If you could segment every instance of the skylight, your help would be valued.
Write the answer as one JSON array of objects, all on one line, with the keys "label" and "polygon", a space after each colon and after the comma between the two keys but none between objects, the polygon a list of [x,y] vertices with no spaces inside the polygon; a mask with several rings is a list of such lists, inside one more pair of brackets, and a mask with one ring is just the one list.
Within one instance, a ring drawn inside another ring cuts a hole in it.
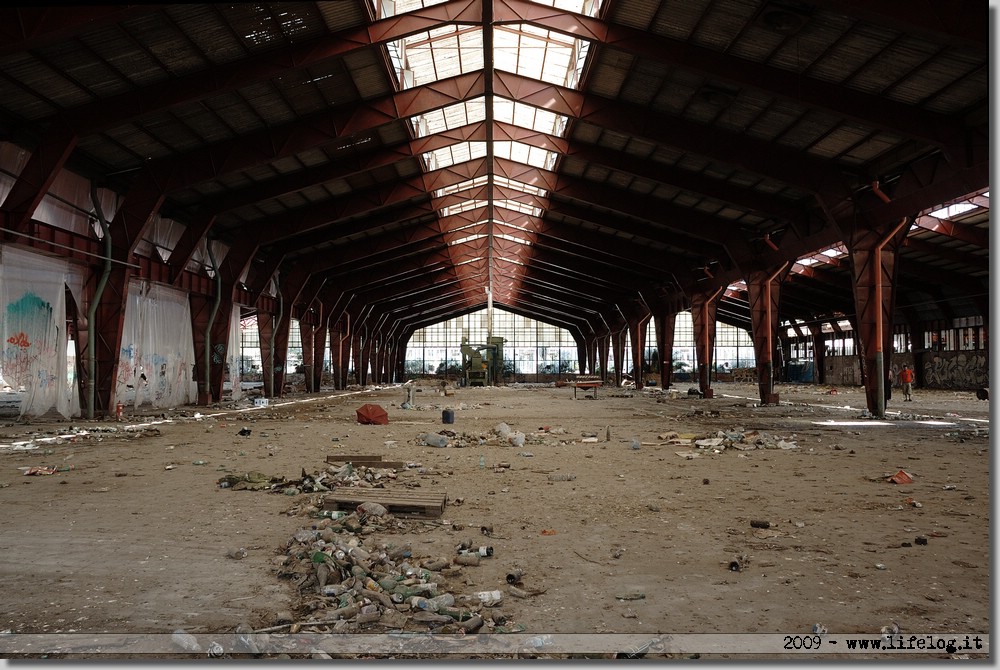
[{"label": "skylight", "polygon": [[424,157],[428,170],[433,170],[448,167],[474,159],[486,156],[487,146],[485,142],[465,142],[425,153]]},{"label": "skylight", "polygon": [[479,98],[474,100],[453,105],[418,116],[412,118],[413,126],[417,137],[423,137],[485,120],[486,114],[485,99]]},{"label": "skylight", "polygon": [[978,209],[978,206],[974,204],[966,202],[957,203],[941,208],[930,213],[930,216],[940,219],[950,219],[972,210]]},{"label": "skylight", "polygon": [[[486,127],[485,140],[457,142],[422,153],[423,164],[428,171],[444,169],[473,160],[485,159],[490,175],[437,190],[434,195],[439,199],[440,215],[445,217],[478,208],[491,212],[498,207],[536,218],[543,214],[541,205],[547,194],[543,189],[496,174],[495,160],[502,160],[550,172],[559,158],[555,152],[518,141],[515,134]],[[387,44],[387,50],[402,90],[423,86],[445,79],[485,70],[484,50],[486,42],[483,24],[439,26]],[[500,24],[490,27],[493,49],[490,60],[495,71],[510,73],[560,87],[577,88],[589,46],[588,42],[528,24]],[[415,136],[422,138],[490,120],[543,135],[562,136],[567,126],[567,118],[517,101],[490,96],[449,105],[437,110],[409,118]],[[440,4],[447,0],[373,0],[378,18],[395,16]],[[595,17],[601,0],[541,0],[540,4]],[[525,238],[490,232],[486,235],[531,246],[533,232],[525,228]],[[483,237],[477,234],[464,237],[450,243],[456,244],[474,241]],[[468,200],[456,203],[456,196],[460,194],[468,194]],[[506,133],[511,139],[492,141]]]}]

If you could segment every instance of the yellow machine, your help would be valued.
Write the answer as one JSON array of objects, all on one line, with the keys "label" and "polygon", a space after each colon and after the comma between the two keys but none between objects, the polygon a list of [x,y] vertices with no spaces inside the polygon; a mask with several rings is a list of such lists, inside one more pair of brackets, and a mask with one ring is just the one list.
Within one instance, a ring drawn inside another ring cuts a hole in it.
[{"label": "yellow machine", "polygon": [[491,337],[488,344],[470,344],[464,337],[461,348],[463,363],[464,382],[466,386],[487,386],[496,385],[503,377],[503,346],[506,340],[502,337]]}]

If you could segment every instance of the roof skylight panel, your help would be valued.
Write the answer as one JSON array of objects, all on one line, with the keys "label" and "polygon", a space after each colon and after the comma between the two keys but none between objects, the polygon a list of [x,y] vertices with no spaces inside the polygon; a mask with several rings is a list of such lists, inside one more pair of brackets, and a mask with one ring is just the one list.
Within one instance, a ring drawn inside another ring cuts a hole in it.
[{"label": "roof skylight panel", "polygon": [[960,203],[957,203],[941,208],[930,213],[930,216],[941,219],[949,219],[978,208],[978,206],[971,203],[964,202]]},{"label": "roof skylight panel", "polygon": [[460,183],[451,185],[437,190],[434,193],[434,197],[439,197],[465,190],[482,186],[488,183],[488,176],[483,175],[470,180],[464,181]]},{"label": "roof skylight panel", "polygon": [[455,246],[453,245],[463,244],[480,239],[487,237],[484,233],[470,235],[459,239],[449,242],[449,246]]},{"label": "roof skylight panel", "polygon": [[542,214],[542,210],[525,203],[522,203],[512,200],[501,199],[493,201],[495,206],[500,207],[531,216],[540,217]]},{"label": "roof skylight panel", "polygon": [[576,41],[572,39],[550,31],[523,24],[515,26],[497,26],[494,33],[494,63],[496,68],[556,85],[565,85],[570,67],[576,51]]},{"label": "roof skylight panel", "polygon": [[510,179],[501,175],[495,175],[494,180],[495,184],[501,187],[508,187],[530,194],[538,196],[546,196],[546,190],[528,184],[520,181]]},{"label": "roof skylight panel", "polygon": [[444,217],[465,212],[479,208],[487,208],[488,202],[484,200],[474,199],[470,199],[459,204],[448,206],[441,209],[440,212],[441,216]]},{"label": "roof skylight panel", "polygon": [[504,233],[494,233],[494,236],[506,240],[519,244],[526,246],[531,246],[532,242],[529,240]]},{"label": "roof skylight panel", "polygon": [[429,165],[434,164],[437,169],[445,168],[477,158],[485,157],[487,153],[487,146],[485,142],[464,142],[423,154]]},{"label": "roof skylight panel", "polygon": [[499,121],[541,132],[552,133],[563,116],[503,98],[495,98],[494,103],[494,118]]},{"label": "roof skylight panel", "polygon": [[513,161],[541,169],[547,169],[551,156],[553,152],[543,149],[518,142],[504,141],[494,142],[494,153],[496,156],[506,158]]},{"label": "roof skylight panel", "polygon": [[418,138],[438,133],[485,120],[486,116],[485,98],[479,98],[459,103],[426,113],[412,119]]}]

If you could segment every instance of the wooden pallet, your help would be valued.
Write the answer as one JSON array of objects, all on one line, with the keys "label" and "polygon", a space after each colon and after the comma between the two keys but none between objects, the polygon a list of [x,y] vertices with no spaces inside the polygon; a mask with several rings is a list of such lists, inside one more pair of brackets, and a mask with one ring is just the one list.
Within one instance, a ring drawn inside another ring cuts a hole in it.
[{"label": "wooden pallet", "polygon": [[448,493],[441,491],[425,491],[421,492],[410,490],[393,491],[386,489],[366,489],[346,490],[338,489],[325,495],[323,506],[323,510],[335,510],[354,511],[358,505],[364,502],[376,502],[384,506],[392,514],[398,516],[425,517],[437,517],[443,515]]},{"label": "wooden pallet", "polygon": [[406,463],[401,461],[383,461],[381,455],[327,455],[326,462],[331,464],[340,463],[351,463],[356,465],[374,468],[391,468],[396,469],[405,468]]}]

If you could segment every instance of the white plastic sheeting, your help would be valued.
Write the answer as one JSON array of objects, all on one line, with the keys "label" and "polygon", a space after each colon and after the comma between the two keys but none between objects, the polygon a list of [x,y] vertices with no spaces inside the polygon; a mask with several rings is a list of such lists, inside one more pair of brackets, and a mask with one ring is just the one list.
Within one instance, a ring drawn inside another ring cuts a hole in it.
[{"label": "white plastic sheeting", "polygon": [[232,388],[232,400],[236,401],[241,399],[243,395],[241,384],[242,380],[240,368],[241,356],[241,326],[240,322],[241,310],[239,305],[233,305],[232,313],[229,326],[229,335],[226,361]]},{"label": "white plastic sheeting", "polygon": [[189,298],[184,292],[159,284],[140,281],[130,282],[126,308],[115,393],[115,401],[138,407],[148,403],[155,407],[174,407],[197,402],[197,388],[193,368],[195,360]]},{"label": "white plastic sheeting", "polygon": [[20,415],[40,416],[53,409],[66,418],[80,415],[80,400],[76,376],[76,358],[67,334],[66,311],[66,288],[69,287],[78,305],[82,293],[83,272],[71,263],[10,246],[4,246],[0,251],[0,337],[3,343],[0,352],[0,376],[15,390],[24,389],[19,409]]}]

